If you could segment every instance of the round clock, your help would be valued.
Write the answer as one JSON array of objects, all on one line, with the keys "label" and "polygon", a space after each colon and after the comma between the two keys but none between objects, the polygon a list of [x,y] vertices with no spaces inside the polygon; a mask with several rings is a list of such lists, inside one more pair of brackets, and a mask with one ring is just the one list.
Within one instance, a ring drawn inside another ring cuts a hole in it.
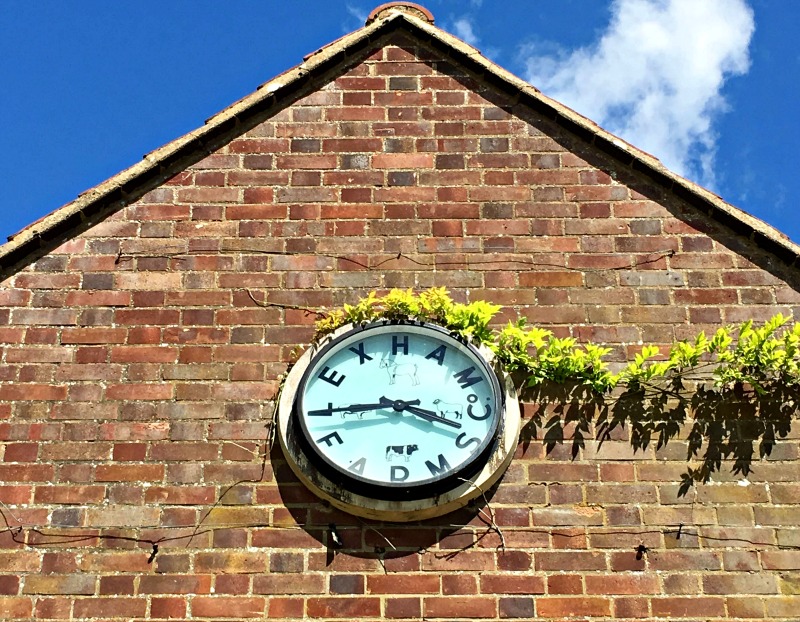
[{"label": "round clock", "polygon": [[[509,387],[502,385],[487,359],[487,354],[438,326],[422,323],[384,321],[340,330],[314,353],[307,352],[287,379],[279,410],[281,441],[291,467],[313,491],[340,508],[364,516],[394,520],[411,520],[441,514],[465,504],[497,479],[507,465],[518,435],[519,417],[515,396],[508,396]],[[510,400],[514,416],[507,418]]]}]

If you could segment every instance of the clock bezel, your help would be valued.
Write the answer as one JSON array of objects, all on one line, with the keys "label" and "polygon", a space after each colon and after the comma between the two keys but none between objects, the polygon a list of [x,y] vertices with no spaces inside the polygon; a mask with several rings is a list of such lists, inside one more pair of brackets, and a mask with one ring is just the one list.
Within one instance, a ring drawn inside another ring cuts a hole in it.
[{"label": "clock bezel", "polygon": [[438,517],[462,508],[478,497],[487,495],[494,484],[501,478],[512,461],[518,445],[521,426],[521,414],[515,386],[510,376],[495,365],[492,352],[483,346],[477,347],[483,358],[495,369],[503,391],[505,408],[502,416],[503,424],[492,452],[486,457],[481,469],[451,490],[414,500],[389,501],[356,493],[331,480],[317,469],[298,440],[300,434],[293,415],[297,391],[299,384],[313,357],[330,341],[353,328],[347,324],[306,349],[289,371],[283,382],[273,423],[274,434],[280,445],[287,464],[298,480],[325,503],[334,508],[362,518],[391,522],[405,523]]},{"label": "clock bezel", "polygon": [[[505,396],[495,372],[484,356],[473,344],[439,325],[423,322],[389,320],[354,326],[327,342],[313,357],[304,372],[297,390],[293,416],[299,424],[300,433],[297,438],[313,464],[332,481],[360,495],[390,501],[415,500],[448,491],[474,475],[483,465],[487,456],[492,452],[502,430]],[[479,372],[489,383],[494,413],[491,426],[478,447],[469,458],[451,471],[413,483],[376,480],[347,471],[343,466],[332,460],[312,442],[312,435],[303,412],[306,385],[313,379],[315,373],[332,351],[338,351],[342,342],[369,338],[372,333],[389,333],[397,330],[410,334],[433,334],[438,341],[455,346],[480,368]]]}]

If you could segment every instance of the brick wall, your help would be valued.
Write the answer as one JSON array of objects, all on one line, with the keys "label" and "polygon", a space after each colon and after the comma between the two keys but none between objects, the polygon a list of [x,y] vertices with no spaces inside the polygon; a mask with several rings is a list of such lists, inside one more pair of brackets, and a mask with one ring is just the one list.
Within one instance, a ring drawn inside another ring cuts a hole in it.
[{"label": "brick wall", "polygon": [[[715,482],[678,497],[679,476],[686,470],[684,441],[634,454],[623,434],[601,446],[590,440],[574,460],[567,446],[548,454],[537,441],[523,443],[490,503],[420,524],[379,526],[326,508],[294,479],[277,448],[264,445],[280,378],[312,335],[314,317],[300,308],[349,304],[371,289],[446,287],[460,300],[483,299],[506,306],[501,322],[521,314],[559,334],[609,344],[620,362],[638,351],[641,342],[669,343],[730,322],[794,312],[800,304],[796,272],[785,271],[768,254],[569,134],[426,49],[407,42],[387,46],[111,217],[6,280],[0,289],[0,507],[8,526],[0,535],[0,610],[6,619],[419,619],[794,620],[800,619],[800,434],[794,433],[744,482],[724,470]],[[336,523],[346,548],[328,549],[328,524]],[[499,531],[485,525],[491,512]]]}]

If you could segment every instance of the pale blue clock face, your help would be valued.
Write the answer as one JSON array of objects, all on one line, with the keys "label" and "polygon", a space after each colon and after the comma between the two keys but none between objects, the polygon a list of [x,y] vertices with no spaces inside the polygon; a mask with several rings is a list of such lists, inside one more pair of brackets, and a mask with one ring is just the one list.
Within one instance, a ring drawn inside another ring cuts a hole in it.
[{"label": "pale blue clock face", "polygon": [[312,361],[300,390],[299,417],[312,450],[331,468],[347,478],[392,488],[421,486],[456,476],[477,460],[496,435],[502,407],[496,377],[476,351],[439,330],[427,326],[382,324],[355,331],[335,342]]}]

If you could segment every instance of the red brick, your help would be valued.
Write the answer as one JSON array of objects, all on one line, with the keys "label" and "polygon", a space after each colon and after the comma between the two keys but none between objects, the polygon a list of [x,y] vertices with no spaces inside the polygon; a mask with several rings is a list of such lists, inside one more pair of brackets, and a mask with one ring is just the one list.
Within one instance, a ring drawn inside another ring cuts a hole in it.
[{"label": "red brick", "polygon": [[48,481],[52,481],[55,473],[53,465],[12,465],[0,464],[0,481],[4,482],[21,481],[31,482]]},{"label": "red brick", "polygon": [[192,203],[223,203],[236,202],[239,197],[239,191],[234,188],[196,187],[191,188],[182,188],[177,191],[177,199],[179,202]]},{"label": "red brick", "polygon": [[42,597],[38,597],[36,603],[34,613],[38,618],[47,619],[69,619],[71,615],[72,604],[69,600],[59,597],[50,598]]},{"label": "red brick", "polygon": [[83,619],[100,617],[109,618],[120,618],[141,617],[145,615],[147,605],[147,601],[142,598],[118,597],[110,597],[90,598],[82,598],[75,601],[73,612],[74,616]]},{"label": "red brick", "polygon": [[177,358],[177,348],[158,346],[151,347],[145,346],[119,346],[111,349],[111,362],[119,362],[128,363],[132,362],[165,363],[174,362]]},{"label": "red brick", "polygon": [[610,600],[604,598],[580,596],[582,597],[541,597],[536,599],[536,609],[538,617],[552,618],[567,617],[571,618],[583,616],[594,617],[611,616]]},{"label": "red brick", "polygon": [[469,575],[459,574],[445,574],[441,576],[441,591],[443,595],[455,595],[462,594],[469,595],[477,593],[477,577]]},{"label": "red brick", "polygon": [[148,569],[147,558],[143,556],[141,552],[113,551],[115,552],[96,553],[83,555],[80,561],[80,567],[82,571],[99,572],[140,572]]},{"label": "red brick", "polygon": [[649,617],[649,604],[647,598],[626,597],[624,598],[615,598],[613,602],[614,614],[617,618],[641,619]]},{"label": "red brick", "polygon": [[497,557],[497,566],[499,570],[512,571],[526,571],[530,569],[532,562],[532,555],[525,551],[513,551],[505,550]]},{"label": "red brick", "polygon": [[150,613],[153,618],[161,619],[166,618],[166,619],[183,618],[186,616],[186,602],[181,598],[154,598],[151,599],[151,608]]},{"label": "red brick", "polygon": [[438,106],[434,107],[427,107],[422,109],[422,118],[428,120],[435,120],[449,122],[455,120],[478,120],[482,117],[481,108],[474,106]]},{"label": "red brick", "polygon": [[23,594],[44,594],[53,595],[57,594],[70,595],[94,595],[97,576],[77,574],[75,575],[30,575],[24,578]]},{"label": "red brick", "polygon": [[266,608],[266,599],[259,597],[239,597],[199,596],[191,599],[192,617],[228,618],[232,616],[236,618],[262,618]]},{"label": "red brick", "polygon": [[[260,201],[256,204],[232,205],[227,207],[225,213],[228,220],[254,220],[275,218],[277,219],[286,218],[288,211],[287,205],[272,205],[271,189],[249,189],[245,189],[245,199],[248,203]],[[262,192],[257,195],[253,192],[256,190],[269,190],[271,194],[269,198]]]},{"label": "red brick", "polygon": [[731,594],[735,595],[744,594],[778,594],[779,590],[774,577],[769,575],[737,574],[730,574],[728,575],[707,575],[703,577],[703,591],[707,594]]},{"label": "red brick", "polygon": [[[325,590],[324,576],[317,574],[273,574],[254,577],[253,592],[260,594],[322,594]],[[287,540],[288,549],[302,544],[294,541]]]},{"label": "red brick", "polygon": [[119,465],[109,464],[107,465],[98,465],[95,472],[95,477],[97,481],[117,482],[124,481],[162,481],[164,472],[164,466],[160,464],[131,464]]},{"label": "red brick", "polygon": [[329,108],[326,112],[327,119],[330,121],[380,121],[385,119],[386,115],[385,111],[379,107],[365,106],[350,106],[339,108]]},{"label": "red brick", "polygon": [[649,555],[649,561],[651,569],[660,571],[667,570],[717,570],[721,569],[720,553],[713,551],[686,551],[656,551]]},{"label": "red brick", "polygon": [[189,206],[163,203],[161,204],[140,204],[132,207],[130,211],[130,215],[132,219],[149,221],[156,220],[177,220],[188,219],[190,216],[190,210]]},{"label": "red brick", "polygon": [[[40,554],[30,551],[14,551],[14,553],[0,558],[0,571],[5,573],[34,572],[39,572],[41,567],[41,561]],[[9,545],[5,548],[11,548]]]},{"label": "red brick", "polygon": [[212,575],[182,575],[144,576],[140,578],[139,591],[140,594],[202,594],[210,592]]},{"label": "red brick", "polygon": [[605,554],[598,552],[535,552],[535,566],[537,570],[606,570],[606,558]]},{"label": "red brick", "polygon": [[579,272],[570,272],[535,271],[520,273],[520,285],[526,287],[577,287],[583,285],[583,275]]},{"label": "red brick", "polygon": [[[80,282],[80,276],[77,274],[62,274],[50,273],[36,274],[24,273],[18,275],[15,281],[15,287],[31,289],[57,289],[61,290],[68,289],[74,289],[78,287]],[[25,315],[24,311],[20,311],[19,315]]]},{"label": "red brick", "polygon": [[25,329],[21,328],[0,328],[0,343],[22,343],[25,335]]},{"label": "red brick", "polygon": [[[230,153],[258,153],[285,152],[289,151],[289,141],[285,139],[250,138],[248,139],[237,139],[228,144],[228,149]],[[202,183],[202,180],[196,178],[196,183]]]},{"label": "red brick", "polygon": [[[529,200],[531,192],[530,188],[521,186],[515,186],[511,187],[485,187],[487,188],[475,187],[469,189],[469,198],[473,201],[524,201]],[[488,159],[490,157],[497,159],[501,156],[484,156]]]},{"label": "red brick", "polygon": [[652,611],[655,616],[666,617],[682,617],[701,616],[720,617],[724,615],[725,608],[724,603],[724,599],[720,597],[708,597],[695,596],[691,597],[678,597],[654,598],[651,603]]},{"label": "red brick", "polygon": [[198,505],[213,504],[216,499],[215,489],[212,487],[201,487],[194,486],[190,487],[152,487],[147,489],[145,495],[145,501],[148,503],[160,503],[173,505]]},{"label": "red brick", "polygon": [[65,348],[55,348],[38,346],[40,347],[16,348],[10,348],[6,349],[6,361],[10,363],[62,363],[71,361],[71,352]]},{"label": "red brick", "polygon": [[632,595],[641,594],[658,594],[660,590],[659,582],[656,576],[632,574],[605,576],[590,575],[586,576],[586,590],[588,594],[628,594]]},{"label": "red brick", "polygon": [[510,236],[517,235],[527,235],[529,232],[529,223],[524,220],[492,220],[483,219],[467,222],[465,226],[467,235],[506,235]]},{"label": "red brick", "polygon": [[355,619],[380,615],[380,599],[361,596],[356,598],[349,597],[309,598],[307,604],[307,615],[312,618],[342,618]]},{"label": "red brick", "polygon": [[473,596],[468,598],[446,597],[427,597],[423,599],[423,613],[425,617],[436,618],[452,618],[456,617],[475,618],[492,618],[497,616],[497,604],[495,598]]},{"label": "red brick", "polygon": [[547,592],[550,594],[580,594],[584,592],[582,579],[581,575],[574,575],[558,574],[547,576]]},{"label": "red brick", "polygon": [[373,594],[415,594],[438,593],[440,588],[439,583],[439,579],[437,576],[390,574],[392,575],[377,575],[367,577],[367,592]]},{"label": "red brick", "polygon": [[38,456],[39,450],[39,445],[36,443],[10,443],[5,446],[3,457],[3,462],[34,462]]},{"label": "red brick", "polygon": [[598,507],[555,507],[540,509],[534,509],[532,513],[533,525],[599,525],[603,523],[603,513]]},{"label": "red brick", "polygon": [[[290,549],[308,547],[313,549],[322,545],[310,534],[300,530],[296,531],[281,532],[277,532],[273,529],[260,529],[254,531],[252,538],[253,546],[259,547],[282,548]],[[305,577],[309,583],[314,581],[311,577]]]},{"label": "red brick", "polygon": [[374,155],[372,159],[372,166],[379,169],[412,169],[431,168],[433,165],[433,156],[429,154],[386,153],[384,154]]},{"label": "red brick", "polygon": [[151,325],[171,325],[178,324],[180,317],[180,313],[178,310],[164,309],[121,309],[116,311],[115,316],[117,323],[130,326]]},{"label": "red brick", "polygon": [[387,598],[385,602],[385,614],[388,619],[396,618],[421,619],[421,600],[418,598]]},{"label": "red brick", "polygon": [[106,391],[106,399],[115,400],[162,400],[171,399],[173,388],[166,384],[132,384],[113,384],[109,385]]},{"label": "red brick", "polygon": [[480,589],[483,594],[543,594],[545,591],[545,582],[543,577],[537,576],[527,576],[504,574],[503,575],[483,574],[480,578]]},{"label": "red brick", "polygon": [[0,501],[8,505],[13,505],[26,504],[30,501],[32,486],[12,485],[0,485]]},{"label": "red brick", "polygon": [[534,603],[533,598],[515,597],[509,598],[499,598],[499,615],[501,619],[518,618],[532,619],[534,616]]},{"label": "red brick", "polygon": [[37,486],[35,492],[35,499],[36,503],[53,504],[95,504],[100,502],[104,499],[105,493],[105,486],[79,485],[73,485],[69,486],[59,485],[48,485],[46,486]]},{"label": "red brick", "polygon": [[78,569],[77,562],[77,555],[72,552],[47,552],[42,555],[41,573],[49,575],[58,573],[61,574],[75,573]]},{"label": "red brick", "polygon": [[9,596],[10,597],[0,597],[0,610],[9,619],[28,618],[32,615],[33,607],[32,602],[30,598]]},{"label": "red brick", "polygon": [[168,437],[169,429],[169,423],[155,421],[157,422],[125,423],[127,422],[109,423],[103,423],[100,427],[100,437],[106,440],[160,440]]},{"label": "red brick", "polygon": [[765,570],[800,570],[800,551],[764,551],[762,554],[762,565]]},{"label": "red brick", "polygon": [[49,401],[58,400],[64,400],[67,396],[67,386],[21,383],[14,385],[7,384],[0,387],[0,400],[7,401],[32,401],[45,400]]},{"label": "red brick", "polygon": [[281,169],[335,169],[337,162],[337,157],[334,155],[307,155],[282,155],[277,158],[277,167]]},{"label": "red brick", "polygon": [[160,343],[161,337],[161,328],[155,327],[132,327],[128,332],[127,344],[156,344]]},{"label": "red brick", "polygon": [[0,576],[0,595],[18,595],[20,579],[15,576],[2,575],[4,576]]}]

